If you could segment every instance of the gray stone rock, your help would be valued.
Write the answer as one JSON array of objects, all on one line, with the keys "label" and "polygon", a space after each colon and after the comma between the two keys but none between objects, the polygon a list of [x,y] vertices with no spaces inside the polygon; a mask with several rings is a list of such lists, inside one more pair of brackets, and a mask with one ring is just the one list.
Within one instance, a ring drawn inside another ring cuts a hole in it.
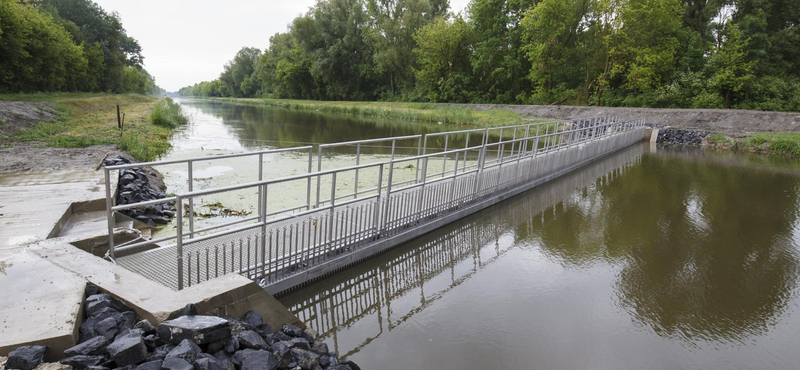
[{"label": "gray stone rock", "polygon": [[268,347],[267,343],[264,340],[259,334],[250,330],[246,330],[239,333],[237,337],[241,348],[262,349],[267,349]]},{"label": "gray stone rock", "polygon": [[279,367],[279,363],[278,358],[273,354],[267,351],[263,350],[244,349],[235,353],[233,357],[233,363],[238,365],[239,370],[273,370]]},{"label": "gray stone rock", "polygon": [[5,365],[7,369],[12,369],[31,370],[33,369],[44,361],[44,357],[47,351],[47,347],[40,345],[30,345],[28,346],[23,346],[17,347],[9,353],[7,361]]},{"label": "gray stone rock", "polygon": [[98,287],[92,284],[87,284],[86,287],[85,292],[85,296],[88,297],[99,293],[99,291]]},{"label": "gray stone rock", "polygon": [[292,349],[292,343],[288,341],[281,341],[273,344],[270,349],[279,361],[282,368],[288,367],[288,365],[292,360],[291,347]]},{"label": "gray stone rock", "polygon": [[195,305],[191,303],[189,303],[184,307],[172,314],[171,317],[173,319],[178,318],[183,316],[192,315],[190,316],[198,315],[199,313]]},{"label": "gray stone rock", "polygon": [[320,364],[323,368],[328,368],[326,367],[330,366],[330,361],[329,357],[325,355],[321,355],[319,360]]},{"label": "gray stone rock", "polygon": [[117,337],[112,343],[107,346],[107,351],[111,357],[118,366],[122,367],[139,363],[145,360],[148,356],[147,349],[142,336],[135,332],[131,332],[131,333]]},{"label": "gray stone rock", "polygon": [[247,323],[254,328],[256,328],[264,324],[262,316],[254,311],[250,310],[252,311],[248,311],[242,318],[242,322],[243,321]]},{"label": "gray stone rock", "polygon": [[180,358],[171,358],[162,362],[161,366],[161,370],[194,370],[193,365]]},{"label": "gray stone rock", "polygon": [[102,336],[97,336],[77,345],[67,349],[64,352],[64,356],[69,357],[79,355],[104,355],[106,352],[106,346],[108,345],[108,341]]},{"label": "gray stone rock", "polygon": [[281,330],[282,328],[282,332],[292,337],[301,337],[303,332],[303,330],[296,326],[289,324],[283,324]]},{"label": "gray stone rock", "polygon": [[239,350],[240,348],[240,344],[238,338],[239,337],[230,337],[226,342],[224,348],[228,353],[232,354]]},{"label": "gray stone rock", "polygon": [[195,370],[228,370],[228,363],[221,361],[215,357],[211,356],[212,357],[198,359],[194,364]]},{"label": "gray stone rock", "polygon": [[314,352],[320,355],[326,355],[329,351],[327,344],[326,344],[322,342],[316,342],[311,349]]},{"label": "gray stone rock", "polygon": [[152,334],[150,335],[144,336],[144,338],[145,344],[148,350],[148,352],[152,352],[158,345],[160,341],[159,341],[158,337]]},{"label": "gray stone rock", "polygon": [[68,365],[72,366],[74,370],[82,370],[92,366],[97,366],[104,362],[105,358],[104,356],[84,355],[78,355],[74,356],[68,357],[58,361],[62,364]]},{"label": "gray stone rock", "polygon": [[319,365],[319,361],[320,355],[310,351],[297,348],[291,348],[292,355],[297,363],[302,369],[306,370],[310,370]]},{"label": "gray stone rock", "polygon": [[159,360],[156,360],[152,361],[144,362],[136,367],[136,370],[160,370],[163,361]]},{"label": "gray stone rock", "polygon": [[334,365],[327,368],[329,370],[352,370],[349,366],[341,364],[337,364],[339,365]]},{"label": "gray stone rock", "polygon": [[228,321],[218,317],[194,315],[196,316],[184,316],[161,323],[158,327],[158,334],[161,339],[168,343],[178,344],[185,339],[192,339],[196,344],[201,345],[227,339],[231,337],[231,329]]},{"label": "gray stone rock", "polygon": [[127,330],[133,329],[136,322],[136,317],[134,311],[126,311],[121,314],[118,325],[118,329],[120,333],[121,333]]},{"label": "gray stone rock", "polygon": [[137,366],[135,365],[129,365],[122,367],[118,367],[113,370],[136,370]]},{"label": "gray stone rock", "polygon": [[140,329],[146,334],[155,334],[156,332],[156,327],[152,325],[149,321],[145,319],[138,322],[133,325],[133,328]]},{"label": "gray stone rock", "polygon": [[86,304],[85,302],[86,311],[88,316],[93,316],[95,312],[103,308],[110,308],[120,312],[132,311],[132,309],[123,302],[113,298],[108,295],[103,293],[92,295],[86,298]]},{"label": "gray stone rock", "polygon": [[292,343],[292,347],[301,349],[306,350],[310,350],[311,346],[307,340],[303,338],[292,338],[291,343]]},{"label": "gray stone rock", "polygon": [[113,317],[107,317],[96,324],[94,332],[95,336],[102,336],[109,340],[113,340],[119,332],[119,320],[121,317],[121,313],[119,316]]},{"label": "gray stone rock", "polygon": [[155,348],[152,352],[148,354],[146,361],[163,360],[169,352],[171,352],[176,346],[172,344],[166,344]]},{"label": "gray stone rock", "polygon": [[184,339],[180,344],[167,354],[165,361],[171,358],[180,358],[190,363],[194,363],[197,357],[202,351],[199,346],[189,339]]},{"label": "gray stone rock", "polygon": [[224,350],[226,342],[227,341],[217,341],[207,345],[206,351],[209,353],[215,353],[221,350]]},{"label": "gray stone rock", "polygon": [[86,370],[109,370],[109,368],[108,367],[97,365],[99,366],[89,366],[84,369]]},{"label": "gray stone rock", "polygon": [[344,365],[349,367],[350,369],[355,370],[361,370],[360,367],[353,362],[349,360],[342,362],[341,365]]}]

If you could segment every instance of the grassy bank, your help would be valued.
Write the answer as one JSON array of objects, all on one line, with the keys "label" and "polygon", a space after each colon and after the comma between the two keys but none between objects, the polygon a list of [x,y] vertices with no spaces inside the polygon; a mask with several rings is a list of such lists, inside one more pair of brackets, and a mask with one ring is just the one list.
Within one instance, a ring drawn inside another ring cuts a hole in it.
[{"label": "grassy bank", "polygon": [[303,110],[355,115],[371,117],[401,119],[413,121],[448,124],[475,127],[490,127],[514,125],[523,123],[521,116],[511,111],[499,109],[480,111],[473,108],[441,105],[430,103],[371,102],[327,101],[292,100],[244,98],[221,98],[221,100],[259,104],[298,110]]},{"label": "grassy bank", "polygon": [[717,148],[738,150],[760,153],[783,155],[800,156],[800,133],[790,132],[772,132],[768,133],[758,133],[749,135],[743,138],[733,138],[717,133],[708,135],[708,140],[709,144]]},{"label": "grassy bank", "polygon": [[[164,98],[136,95],[86,94],[40,94],[22,94],[0,95],[0,100],[11,101],[41,101],[54,103],[55,118],[49,121],[34,123],[23,129],[18,130],[4,139],[8,142],[21,141],[36,141],[52,147],[74,148],[105,144],[115,144],[122,150],[142,161],[150,161],[167,152],[170,148],[169,140],[175,127],[186,122],[186,118],[181,114],[179,106]],[[121,133],[117,123],[116,107],[118,103],[124,116],[124,129]]]}]

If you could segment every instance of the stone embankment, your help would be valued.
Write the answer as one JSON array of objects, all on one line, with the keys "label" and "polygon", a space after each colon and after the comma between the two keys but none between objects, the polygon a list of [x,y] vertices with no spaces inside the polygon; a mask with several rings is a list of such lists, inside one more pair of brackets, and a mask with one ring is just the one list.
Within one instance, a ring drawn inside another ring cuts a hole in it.
[{"label": "stone embankment", "polygon": [[667,128],[665,129],[659,129],[657,140],[657,143],[671,145],[704,145],[704,139],[708,136],[709,132],[702,131],[684,130]]},{"label": "stone embankment", "polygon": [[139,320],[132,309],[124,303],[98,291],[95,286],[88,285],[84,309],[86,316],[81,326],[78,344],[64,351],[64,357],[59,364],[43,364],[48,347],[39,345],[29,345],[15,348],[6,359],[0,358],[0,366],[5,359],[5,369],[34,370],[68,369],[83,370],[271,370],[280,369],[303,370],[361,370],[353,361],[341,361],[336,353],[330,351],[326,344],[315,339],[313,332],[286,323],[275,333],[257,312],[249,311],[242,318],[197,315],[196,309],[190,304],[175,315],[172,319],[155,326],[146,320]]},{"label": "stone embankment", "polygon": [[[154,169],[136,167],[120,171],[117,192],[117,205],[121,205],[153,200],[162,199],[168,196],[163,192],[167,189],[160,176]],[[175,215],[176,209],[173,203],[164,203],[121,211],[126,215],[151,226],[168,224]],[[104,166],[131,164],[133,160],[121,155],[104,159]]]}]

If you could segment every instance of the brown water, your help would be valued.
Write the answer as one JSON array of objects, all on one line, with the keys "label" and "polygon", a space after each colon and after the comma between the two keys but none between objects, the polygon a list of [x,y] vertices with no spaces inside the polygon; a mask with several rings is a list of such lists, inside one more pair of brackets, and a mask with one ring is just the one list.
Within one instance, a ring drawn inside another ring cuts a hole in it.
[{"label": "brown water", "polygon": [[800,363],[800,322],[798,293],[800,226],[800,161],[687,150],[652,150],[638,145],[477,214],[280,299],[338,352],[366,369],[797,369]]}]

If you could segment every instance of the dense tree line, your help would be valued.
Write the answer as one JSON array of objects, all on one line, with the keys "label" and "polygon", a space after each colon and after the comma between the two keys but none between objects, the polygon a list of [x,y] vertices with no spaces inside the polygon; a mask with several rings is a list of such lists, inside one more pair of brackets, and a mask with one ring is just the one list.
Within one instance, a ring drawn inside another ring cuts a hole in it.
[{"label": "dense tree line", "polygon": [[155,83],[154,79],[143,67],[143,59],[141,47],[135,39],[127,35],[117,14],[109,14],[91,0],[0,0],[0,93],[65,91],[72,92],[99,92],[157,94],[164,92]]},{"label": "dense tree line", "polygon": [[244,48],[226,65],[219,79],[180,89],[181,95],[343,100],[385,100],[486,103],[553,104],[698,108],[733,108],[792,111],[800,109],[800,0],[473,0],[464,14],[447,13],[448,0],[321,0],[305,14],[293,20],[286,32],[271,36],[269,49]]}]

